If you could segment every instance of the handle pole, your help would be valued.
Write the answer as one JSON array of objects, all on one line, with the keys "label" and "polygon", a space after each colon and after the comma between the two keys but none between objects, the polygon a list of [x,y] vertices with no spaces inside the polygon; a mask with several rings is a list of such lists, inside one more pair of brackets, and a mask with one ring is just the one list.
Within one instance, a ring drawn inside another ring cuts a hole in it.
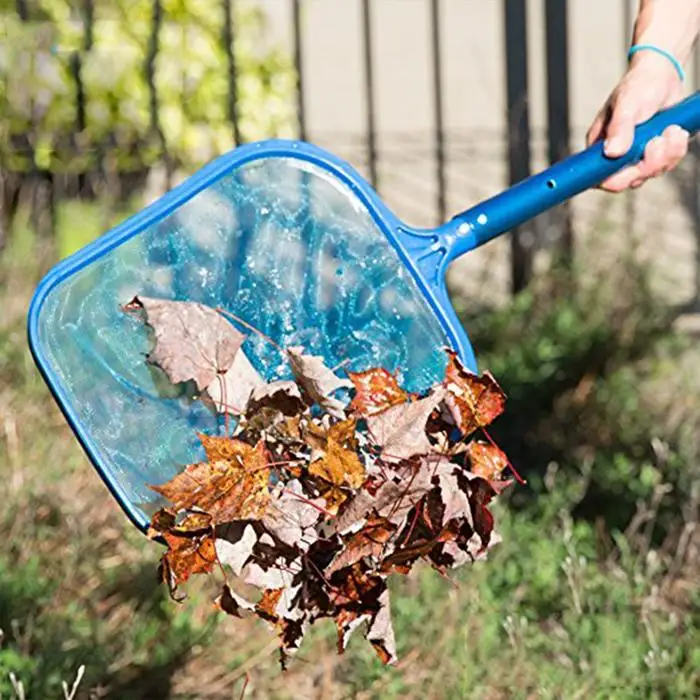
[{"label": "handle pole", "polygon": [[567,158],[538,174],[531,176],[505,191],[480,203],[456,217],[450,223],[451,243],[448,257],[452,260],[515,228],[557,205],[599,184],[618,171],[641,160],[646,146],[651,139],[662,134],[668,126],[678,125],[693,135],[700,130],[700,90],[678,104],[660,112],[636,128],[633,145],[625,155],[614,159],[604,156],[602,143],[598,142],[585,150]]}]

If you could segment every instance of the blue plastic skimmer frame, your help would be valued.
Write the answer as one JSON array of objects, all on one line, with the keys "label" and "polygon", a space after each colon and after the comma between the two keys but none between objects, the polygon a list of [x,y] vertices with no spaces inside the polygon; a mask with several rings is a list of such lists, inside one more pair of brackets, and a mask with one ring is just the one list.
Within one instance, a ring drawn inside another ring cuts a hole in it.
[{"label": "blue plastic skimmer frame", "polygon": [[[143,531],[159,502],[148,484],[159,484],[202,455],[196,433],[219,431],[222,420],[180,388],[172,386],[144,360],[153,345],[145,324],[120,308],[135,295],[194,301],[228,310],[284,346],[302,345],[308,353],[321,355],[329,366],[339,365],[357,371],[378,365],[397,372],[406,389],[419,392],[443,376],[446,358],[443,347],[451,346],[472,371],[477,368],[471,345],[451,305],[444,281],[449,262],[596,184],[640,158],[648,141],[675,123],[693,134],[700,128],[700,97],[697,93],[637,128],[634,145],[622,159],[606,159],[599,143],[477,205],[435,230],[418,230],[402,223],[353,169],[338,158],[308,143],[275,140],[242,146],[212,162],[162,198],[56,266],[38,286],[29,311],[28,336],[34,359],[66,418],[98,472],[129,517]],[[255,367],[268,381],[290,373],[275,349],[256,334],[250,334],[242,347]]]}]

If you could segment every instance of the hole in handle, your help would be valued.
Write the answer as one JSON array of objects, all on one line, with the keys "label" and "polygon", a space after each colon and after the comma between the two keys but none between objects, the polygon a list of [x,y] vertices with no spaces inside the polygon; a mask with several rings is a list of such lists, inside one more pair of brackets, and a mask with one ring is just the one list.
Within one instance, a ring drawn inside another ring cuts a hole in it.
[{"label": "hole in handle", "polygon": [[553,179],[551,179],[546,182],[548,189],[552,190],[556,188],[557,184],[555,180]]}]

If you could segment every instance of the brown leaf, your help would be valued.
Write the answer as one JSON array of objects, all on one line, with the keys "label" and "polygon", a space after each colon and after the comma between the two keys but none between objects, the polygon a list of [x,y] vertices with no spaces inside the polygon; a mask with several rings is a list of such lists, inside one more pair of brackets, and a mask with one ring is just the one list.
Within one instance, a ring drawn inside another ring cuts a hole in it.
[{"label": "brown leaf", "polygon": [[438,482],[434,481],[444,472],[451,473],[454,467],[445,457],[422,458],[418,466],[409,464],[391,472],[390,477],[373,494],[365,489],[360,490],[348,504],[335,522],[336,532],[343,533],[355,529],[357,523],[362,522],[373,510],[381,517],[388,519],[394,524],[400,526],[416,503]]},{"label": "brown leaf", "polygon": [[408,393],[403,390],[394,376],[382,368],[376,368],[357,373],[348,372],[348,377],[356,389],[356,393],[350,405],[351,409],[361,416],[365,417],[377,414],[395,405],[407,402],[409,398]]},{"label": "brown leaf", "polygon": [[382,518],[373,517],[369,520],[361,530],[353,535],[344,543],[344,547],[324,571],[329,576],[335,572],[347,566],[353,565],[366,557],[372,557],[379,558],[383,553],[387,543],[395,531],[396,526]]},{"label": "brown leaf", "polygon": [[372,617],[371,613],[361,611],[355,608],[349,607],[347,608],[342,608],[335,616],[338,639],[337,644],[337,649],[339,654],[343,654],[347,646],[347,644],[353,632],[364,622],[369,621]]},{"label": "brown leaf", "polygon": [[216,554],[213,535],[209,532],[203,535],[182,535],[166,532],[162,534],[166,542],[168,549],[162,560],[163,571],[164,577],[172,592],[181,584],[186,582],[194,574],[211,572],[216,561]]},{"label": "brown leaf", "polygon": [[387,665],[395,663],[397,659],[396,652],[395,637],[391,620],[389,590],[385,589],[379,597],[379,609],[371,620],[367,634],[367,639],[371,643],[382,662]]},{"label": "brown leaf", "polygon": [[213,525],[240,519],[259,519],[265,513],[269,500],[269,471],[262,440],[255,448],[235,438],[214,437],[199,435],[210,461],[188,465],[185,470],[163,485],[150,487],[167,499],[178,509],[198,509],[211,515]]},{"label": "brown leaf", "polygon": [[256,611],[260,617],[272,622],[277,622],[279,618],[276,609],[284,589],[283,588],[265,590],[260,600],[256,606]]},{"label": "brown leaf", "polygon": [[471,508],[468,495],[461,487],[459,477],[454,474],[443,474],[439,475],[440,496],[443,507],[442,520],[443,525],[454,519],[467,519],[471,525],[472,519]]},{"label": "brown leaf", "polygon": [[236,593],[226,584],[223,589],[222,594],[216,599],[214,603],[217,608],[230,615],[237,617],[243,617],[245,612],[253,612],[256,606]]},{"label": "brown leaf", "polygon": [[304,411],[306,407],[297,384],[291,381],[278,381],[267,384],[262,384],[256,387],[250,396],[246,411],[247,416],[252,416],[264,408],[269,408],[291,418]]},{"label": "brown leaf", "polygon": [[216,410],[220,413],[229,413],[233,415],[239,415],[243,414],[252,392],[258,388],[265,385],[264,381],[248,359],[242,349],[235,357],[229,370],[223,374],[218,375],[214,381],[207,387],[207,393],[214,404]]},{"label": "brown leaf", "polygon": [[168,509],[164,508],[158,510],[152,517],[147,532],[147,536],[152,539],[157,537],[174,527],[176,520],[176,513]]},{"label": "brown leaf", "polygon": [[383,579],[378,576],[370,574],[364,571],[358,562],[350,567],[339,571],[330,578],[334,586],[329,592],[329,597],[332,603],[337,606],[346,606],[350,604],[368,604],[365,602],[377,598],[385,583]]},{"label": "brown leaf", "polygon": [[199,391],[205,391],[219,375],[225,374],[231,367],[246,337],[219,313],[211,308],[197,302],[175,301],[137,296],[123,308],[128,311],[144,311],[147,323],[154,329],[155,347],[148,357],[149,361],[159,366],[174,384],[193,380]]},{"label": "brown leaf", "polygon": [[280,566],[275,565],[271,565],[265,568],[253,561],[247,564],[241,575],[245,583],[261,589],[269,589],[284,588],[290,584],[294,574],[294,570],[290,566],[282,561]]},{"label": "brown leaf", "polygon": [[446,402],[457,425],[466,437],[477,429],[487,426],[504,411],[506,396],[491,374],[487,372],[480,376],[469,372],[463,366],[455,352],[451,350],[445,350],[450,358],[444,384],[447,390]]},{"label": "brown leaf", "polygon": [[483,547],[487,547],[490,542],[494,525],[494,519],[488,507],[491,500],[496,493],[492,486],[486,480],[476,477],[470,481],[470,500],[472,507],[474,529],[481,539]]},{"label": "brown leaf", "polygon": [[445,397],[445,391],[439,387],[427,397],[411,403],[407,403],[394,406],[378,414],[367,418],[368,429],[374,442],[382,448],[382,456],[388,460],[400,460],[409,458],[416,455],[424,455],[433,451],[433,447],[429,441],[426,432],[426,424],[430,415]]},{"label": "brown leaf", "polygon": [[297,347],[290,347],[287,352],[292,370],[297,381],[313,401],[337,419],[344,417],[344,405],[338,399],[331,397],[332,393],[341,388],[350,388],[354,385],[349,381],[341,379],[330,369],[324,364],[322,357],[303,354],[303,348]]}]

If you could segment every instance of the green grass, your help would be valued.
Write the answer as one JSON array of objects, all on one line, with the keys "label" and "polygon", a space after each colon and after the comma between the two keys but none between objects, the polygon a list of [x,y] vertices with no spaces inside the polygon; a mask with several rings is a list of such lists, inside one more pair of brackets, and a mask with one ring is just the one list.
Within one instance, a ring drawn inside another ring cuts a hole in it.
[{"label": "green grass", "polygon": [[[131,528],[89,465],[52,402],[28,355],[23,328],[25,308],[37,278],[30,234],[24,230],[0,261],[0,303],[5,311],[0,322],[0,502],[0,630],[0,698],[16,697],[10,674],[23,683],[27,698],[62,698],[61,681],[71,682],[81,664],[86,666],[79,697],[238,699],[248,674],[247,698],[467,699],[596,698],[618,700],[695,698],[700,695],[700,615],[698,539],[678,537],[697,521],[696,453],[689,416],[697,412],[697,392],[679,360],[684,351],[636,285],[625,296],[637,311],[618,315],[609,299],[579,293],[572,302],[534,294],[471,325],[484,360],[511,395],[508,412],[493,430],[531,482],[496,507],[502,541],[488,560],[459,573],[451,583],[427,568],[392,582],[394,623],[400,658],[397,668],[383,668],[359,632],[343,656],[336,655],[333,625],[315,627],[286,675],[278,669],[273,633],[260,622],[219,618],[210,604],[217,590],[206,580],[193,580],[186,603],[173,604],[155,578],[160,549]],[[95,207],[82,204],[61,212],[60,251],[68,253],[103,229],[105,219]]]}]

